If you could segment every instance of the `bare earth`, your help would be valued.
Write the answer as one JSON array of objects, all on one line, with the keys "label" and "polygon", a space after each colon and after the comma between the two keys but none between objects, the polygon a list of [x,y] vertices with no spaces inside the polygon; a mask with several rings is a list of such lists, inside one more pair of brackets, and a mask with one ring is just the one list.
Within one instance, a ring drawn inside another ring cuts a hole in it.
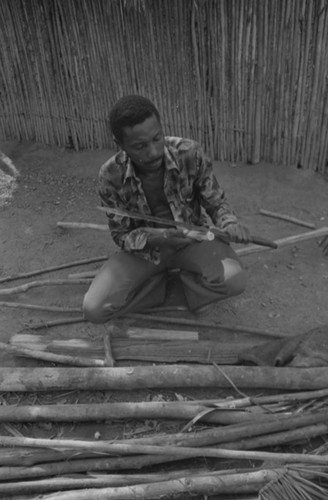
[{"label": "bare earth", "polygon": [[[58,221],[106,223],[105,216],[95,208],[99,202],[97,192],[97,176],[100,165],[112,154],[109,150],[78,152],[30,143],[0,142],[0,148],[13,162],[20,172],[18,187],[11,201],[0,209],[0,243],[1,247],[0,277],[86,258],[110,254],[116,250],[109,233],[92,230],[63,230],[56,227]],[[206,319],[231,325],[241,325],[290,334],[301,333],[328,323],[328,259],[322,255],[317,238],[281,249],[246,256],[242,258],[249,275],[248,287],[243,295],[214,306]],[[267,218],[259,214],[260,208],[279,212],[315,223],[317,227],[328,226],[327,179],[313,172],[265,164],[254,166],[247,165],[215,164],[215,172],[236,212],[255,234],[275,240],[310,230],[287,222]],[[57,287],[42,287],[8,298],[1,296],[0,300],[67,307],[80,307],[87,285],[72,285]],[[2,307],[0,311],[0,341],[7,342],[16,333],[29,333],[29,325],[62,317],[60,314]],[[46,402],[63,401],[96,402],[158,397],[154,391],[143,393],[107,394],[103,393],[60,395],[1,395],[9,402]],[[54,336],[64,338],[93,338],[102,334],[104,327],[85,323],[38,331],[47,339]],[[120,424],[92,424],[83,426],[83,435],[91,438],[98,429],[102,436],[133,435],[137,427],[132,421]],[[23,435],[48,436],[62,433],[58,425],[20,425]],[[1,366],[43,366],[39,362],[15,358],[0,352]],[[100,264],[59,271],[30,279],[66,278],[72,272],[96,269]],[[139,425],[146,430],[163,429],[160,422]],[[78,426],[67,425],[65,435],[77,433]],[[2,288],[16,286],[25,280],[1,284]],[[169,390],[165,398],[176,397]]]}]

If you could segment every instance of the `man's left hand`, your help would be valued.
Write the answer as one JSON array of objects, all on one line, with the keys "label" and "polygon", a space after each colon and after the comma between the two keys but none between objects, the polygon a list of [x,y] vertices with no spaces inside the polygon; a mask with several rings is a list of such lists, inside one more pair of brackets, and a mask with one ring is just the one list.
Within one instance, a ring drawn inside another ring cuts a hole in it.
[{"label": "man's left hand", "polygon": [[250,232],[247,227],[244,226],[238,223],[232,223],[228,225],[227,225],[224,230],[228,235],[229,237],[229,241],[239,243],[246,243],[250,242],[250,238],[251,238]]}]

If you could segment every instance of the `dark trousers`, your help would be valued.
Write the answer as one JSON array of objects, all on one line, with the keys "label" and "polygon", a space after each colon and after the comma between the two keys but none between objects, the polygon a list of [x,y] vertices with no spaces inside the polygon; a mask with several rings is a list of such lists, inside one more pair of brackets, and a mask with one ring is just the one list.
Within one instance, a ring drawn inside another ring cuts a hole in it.
[{"label": "dark trousers", "polygon": [[97,274],[84,298],[83,307],[85,318],[94,323],[103,323],[110,320],[112,314],[123,308],[131,313],[162,304],[165,299],[167,279],[167,273],[169,269],[180,269],[179,274],[189,308],[193,311],[202,306],[241,293],[245,288],[245,273],[236,254],[230,246],[219,240],[210,241],[194,242],[179,250],[166,249],[162,251],[160,264],[156,265],[139,257],[137,253],[129,253],[122,251],[110,258],[102,267]]}]

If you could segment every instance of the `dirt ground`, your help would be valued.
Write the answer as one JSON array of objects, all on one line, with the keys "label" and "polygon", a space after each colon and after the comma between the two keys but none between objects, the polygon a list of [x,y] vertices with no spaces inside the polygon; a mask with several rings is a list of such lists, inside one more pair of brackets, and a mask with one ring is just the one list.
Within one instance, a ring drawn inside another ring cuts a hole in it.
[{"label": "dirt ground", "polygon": [[[0,143],[0,148],[13,162],[20,172],[18,187],[11,201],[0,209],[0,243],[1,247],[0,277],[86,258],[110,254],[116,250],[109,233],[92,230],[65,230],[55,227],[58,221],[105,223],[105,216],[95,208],[99,202],[97,194],[97,176],[100,165],[113,153],[107,150],[80,152],[24,142],[7,141]],[[261,328],[275,333],[282,332],[293,335],[328,323],[328,258],[323,256],[316,238],[296,245],[241,257],[248,273],[248,286],[243,295],[213,306],[206,320],[233,325]],[[327,179],[311,171],[298,170],[290,167],[261,164],[255,166],[215,163],[215,172],[237,214],[253,233],[271,239],[276,239],[308,231],[309,229],[259,215],[260,208],[279,212],[312,222],[318,227],[328,226]],[[80,307],[87,284],[57,287],[42,287],[1,300],[66,307]],[[31,333],[29,327],[33,324],[62,317],[60,314],[17,308],[0,307],[0,341],[6,342],[17,333]],[[91,394],[66,395],[56,394],[30,395],[1,395],[2,399],[9,403],[63,402],[70,399],[81,402],[96,402],[158,397],[155,390],[144,393],[107,394],[99,391]],[[55,336],[63,338],[95,338],[102,334],[104,327],[85,323],[38,331],[47,339]],[[84,425],[83,435],[92,438],[98,429],[103,436],[134,435],[137,429],[134,422]],[[63,435],[63,427],[40,424],[18,426],[23,434],[36,436]],[[43,366],[40,362],[16,358],[0,352],[1,366]],[[32,279],[64,278],[72,272],[96,269],[99,263],[51,273]],[[163,429],[161,422],[137,424],[149,430]],[[77,435],[77,426],[66,426],[64,435]],[[25,280],[0,285],[4,288],[21,284]],[[175,392],[169,390],[165,397],[174,397]],[[210,391],[199,391],[201,396]]]}]

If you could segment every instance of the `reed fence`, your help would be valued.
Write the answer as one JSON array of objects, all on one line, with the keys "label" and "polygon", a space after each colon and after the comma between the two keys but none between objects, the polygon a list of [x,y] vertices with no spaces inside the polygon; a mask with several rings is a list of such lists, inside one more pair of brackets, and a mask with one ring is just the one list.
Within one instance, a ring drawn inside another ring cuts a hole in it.
[{"label": "reed fence", "polygon": [[113,147],[107,121],[110,106],[122,95],[136,93],[150,97],[160,109],[166,134],[187,136],[200,141],[211,156],[219,160],[257,163],[261,161],[296,165],[322,172],[327,171],[328,149],[328,0],[1,0],[0,5],[0,138],[19,138],[78,149]]}]

